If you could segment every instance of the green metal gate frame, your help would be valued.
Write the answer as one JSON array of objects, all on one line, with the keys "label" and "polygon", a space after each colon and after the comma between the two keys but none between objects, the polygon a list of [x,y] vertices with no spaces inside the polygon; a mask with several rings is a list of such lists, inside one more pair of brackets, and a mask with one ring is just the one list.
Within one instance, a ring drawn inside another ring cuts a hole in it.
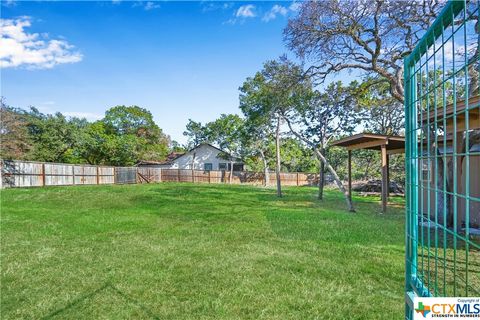
[{"label": "green metal gate frame", "polygon": [[[478,176],[469,177],[471,156],[480,156],[480,151],[471,150],[469,143],[469,115],[471,110],[480,106],[468,102],[472,99],[469,90],[469,83],[472,66],[477,73],[479,56],[469,57],[468,49],[479,45],[480,37],[472,41],[467,35],[471,36],[471,23],[479,13],[479,0],[468,1],[462,0],[448,2],[438,17],[411,54],[404,60],[404,74],[406,135],[406,319],[413,318],[413,297],[418,296],[424,297],[435,296],[480,296],[478,284],[480,280],[480,276],[473,274],[471,259],[479,263],[480,242],[470,234],[470,209],[472,204],[480,203],[480,199],[469,193],[472,179],[480,180]],[[459,144],[457,122],[461,116],[466,120],[463,129],[465,150],[460,152],[456,149]],[[464,162],[467,172],[461,193],[457,177],[458,167],[462,168]],[[447,161],[453,162],[453,186],[447,186]],[[460,213],[458,206],[459,200],[465,203],[464,229],[457,221]],[[453,141],[447,141],[448,130],[447,122],[453,124]],[[447,216],[453,214],[453,227],[447,220]],[[453,106],[452,114],[447,114],[447,106]],[[463,54],[456,54],[463,44]],[[447,148],[449,142],[453,148],[451,152]]]}]

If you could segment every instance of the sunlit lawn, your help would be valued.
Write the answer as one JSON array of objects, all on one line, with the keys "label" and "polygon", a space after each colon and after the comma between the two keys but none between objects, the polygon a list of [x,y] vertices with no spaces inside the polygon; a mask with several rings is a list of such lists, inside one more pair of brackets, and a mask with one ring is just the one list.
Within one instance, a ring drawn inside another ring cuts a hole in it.
[{"label": "sunlit lawn", "polygon": [[327,190],[324,202],[316,201],[314,188],[286,188],[284,199],[277,199],[274,190],[247,186],[175,184],[63,187],[2,190],[1,207],[1,319],[128,319],[402,319],[404,308],[404,230],[403,199],[394,199],[395,206],[385,215],[380,215],[378,198],[356,197],[357,214],[346,213],[341,193]]}]

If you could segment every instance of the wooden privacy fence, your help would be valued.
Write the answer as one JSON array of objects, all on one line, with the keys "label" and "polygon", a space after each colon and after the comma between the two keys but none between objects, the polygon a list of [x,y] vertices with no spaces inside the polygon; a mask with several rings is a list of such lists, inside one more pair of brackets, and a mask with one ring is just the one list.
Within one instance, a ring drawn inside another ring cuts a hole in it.
[{"label": "wooden privacy fence", "polygon": [[[230,183],[230,171],[209,171],[185,169],[167,169],[143,167],[119,167],[50,163],[32,162],[13,160],[1,160],[1,187],[5,188],[20,187],[31,187],[77,185],[124,184],[172,182],[217,183]],[[295,186],[318,185],[318,174],[302,173],[281,173],[280,178],[283,185]],[[264,184],[264,173],[239,171],[232,174],[232,184]],[[276,173],[269,173],[270,186],[276,184]]]}]

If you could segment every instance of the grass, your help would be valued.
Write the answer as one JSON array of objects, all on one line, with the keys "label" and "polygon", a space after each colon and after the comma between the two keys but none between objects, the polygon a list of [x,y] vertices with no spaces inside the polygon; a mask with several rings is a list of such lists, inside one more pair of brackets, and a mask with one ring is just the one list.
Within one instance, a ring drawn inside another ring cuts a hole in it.
[{"label": "grass", "polygon": [[276,198],[274,190],[246,186],[175,184],[59,187],[2,190],[1,210],[1,319],[10,319],[240,319],[402,319],[404,310],[404,221],[402,199],[395,199],[389,214],[379,216],[380,206],[377,197],[354,197],[358,213],[347,214],[341,194],[332,190],[327,191],[324,202],[316,201],[314,188],[286,188],[283,200]]}]

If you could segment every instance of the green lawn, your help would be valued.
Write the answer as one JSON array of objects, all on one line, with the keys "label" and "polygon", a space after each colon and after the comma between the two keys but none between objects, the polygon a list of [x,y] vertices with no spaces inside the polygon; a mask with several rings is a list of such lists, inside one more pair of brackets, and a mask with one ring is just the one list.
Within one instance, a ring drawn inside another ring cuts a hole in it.
[{"label": "green lawn", "polygon": [[245,319],[402,319],[404,310],[404,219],[402,199],[394,199],[397,206],[386,215],[379,215],[380,206],[377,198],[356,196],[357,214],[346,213],[341,193],[327,190],[324,202],[316,201],[314,188],[285,188],[285,198],[277,200],[274,190],[245,186],[164,183],[150,185],[60,187],[2,190],[1,206],[1,319]]}]

